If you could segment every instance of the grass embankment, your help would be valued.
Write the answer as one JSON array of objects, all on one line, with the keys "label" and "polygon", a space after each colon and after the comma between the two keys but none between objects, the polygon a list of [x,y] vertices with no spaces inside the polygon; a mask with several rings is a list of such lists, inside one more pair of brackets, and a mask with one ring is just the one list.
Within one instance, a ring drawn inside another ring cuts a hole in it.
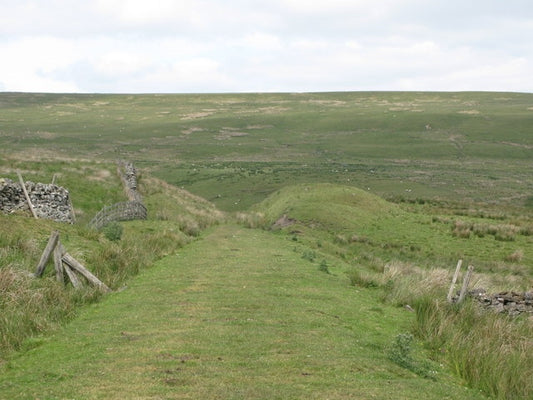
[{"label": "grass embankment", "polygon": [[[468,303],[463,307],[455,307],[446,303],[446,294],[456,260],[463,259],[477,268],[472,286],[485,288],[491,292],[507,290],[531,290],[532,279],[530,259],[508,257],[513,252],[531,248],[530,225],[519,228],[498,215],[496,220],[486,215],[479,224],[492,227],[492,234],[456,235],[456,225],[442,224],[442,219],[413,213],[359,189],[328,184],[287,187],[274,194],[256,207],[265,225],[270,225],[282,215],[290,224],[282,228],[294,242],[305,243],[310,249],[303,255],[319,262],[325,253],[344,260],[350,266],[346,272],[353,286],[378,288],[384,303],[414,307],[417,317],[412,332],[425,341],[436,359],[447,363],[451,369],[473,386],[498,399],[533,399],[533,388],[528,366],[533,362],[533,323],[525,317],[514,319],[482,311],[477,305]],[[514,231],[511,240],[500,232]]]},{"label": "grass embankment", "polygon": [[[230,399],[247,398],[416,399],[482,399],[478,393],[460,386],[437,364],[430,364],[434,382],[402,368],[388,358],[395,337],[409,329],[414,315],[376,301],[376,290],[351,287],[339,267],[330,267],[331,274],[326,274],[300,255],[305,247],[284,237],[265,232],[224,225],[213,230],[206,236],[161,261],[129,282],[127,289],[91,306],[55,335],[42,341],[38,347],[11,360],[0,375],[0,392],[8,398],[88,399],[159,398],[223,398]],[[425,357],[417,345],[413,344],[412,355],[421,359]]]},{"label": "grass embankment", "polygon": [[87,229],[86,224],[102,206],[125,200],[121,184],[116,174],[116,166],[112,164],[82,162],[50,163],[18,162],[8,169],[0,167],[0,176],[11,177],[14,168],[22,170],[26,179],[36,182],[49,182],[53,174],[57,174],[56,181],[70,190],[78,222],[72,225],[43,220],[34,220],[25,215],[0,215],[0,361],[13,351],[32,344],[26,341],[31,336],[52,330],[75,315],[79,307],[98,299],[101,295],[97,290],[87,287],[78,291],[55,281],[53,277],[53,266],[48,268],[44,279],[35,279],[31,276],[52,231],[59,230],[61,242],[72,255],[79,260],[112,289],[118,289],[131,277],[157,260],[194,239],[206,227],[220,222],[225,217],[209,203],[183,191],[148,177],[139,183],[149,209],[148,221],[123,223],[124,231],[120,241],[110,241],[102,233]]}]

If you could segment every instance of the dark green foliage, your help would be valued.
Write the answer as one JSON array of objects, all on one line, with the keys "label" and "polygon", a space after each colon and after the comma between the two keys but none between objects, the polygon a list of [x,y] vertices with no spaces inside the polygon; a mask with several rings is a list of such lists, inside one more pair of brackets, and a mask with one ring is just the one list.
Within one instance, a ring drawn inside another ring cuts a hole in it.
[{"label": "dark green foliage", "polygon": [[328,274],[330,274],[329,268],[326,260],[324,259],[323,259],[318,267],[319,271],[324,272]]},{"label": "dark green foliage", "polygon": [[414,338],[412,334],[408,333],[401,333],[396,336],[391,346],[389,347],[388,354],[389,359],[398,365],[411,371],[422,377],[436,380],[434,373],[431,371],[429,362],[425,361],[419,361],[414,358],[413,351],[413,346]]},{"label": "dark green foliage", "polygon": [[102,229],[102,230],[106,238],[111,241],[117,241],[121,240],[123,232],[123,228],[121,224],[117,222],[112,222],[108,224]]},{"label": "dark green foliage", "polygon": [[312,250],[305,250],[302,255],[302,258],[307,260],[311,262],[314,262],[317,256],[316,252]]}]

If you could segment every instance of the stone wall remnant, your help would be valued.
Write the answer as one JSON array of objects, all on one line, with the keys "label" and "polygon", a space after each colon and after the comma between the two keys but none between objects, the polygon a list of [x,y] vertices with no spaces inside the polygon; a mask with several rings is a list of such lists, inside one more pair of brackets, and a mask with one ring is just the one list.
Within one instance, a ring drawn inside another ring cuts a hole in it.
[{"label": "stone wall remnant", "polygon": [[[53,184],[36,183],[26,180],[25,185],[36,214],[39,218],[48,219],[61,222],[73,223],[73,213],[69,191],[63,187]],[[19,211],[29,211],[29,207],[26,201],[21,184],[6,178],[0,178],[0,211],[7,213],[13,213]]]}]

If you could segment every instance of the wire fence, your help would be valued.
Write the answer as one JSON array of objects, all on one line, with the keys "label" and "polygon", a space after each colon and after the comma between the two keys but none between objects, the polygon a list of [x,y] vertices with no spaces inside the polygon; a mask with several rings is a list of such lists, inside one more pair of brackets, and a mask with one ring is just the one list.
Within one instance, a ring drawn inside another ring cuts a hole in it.
[{"label": "wire fence", "polygon": [[143,219],[147,219],[147,209],[141,202],[135,201],[129,201],[127,202],[121,202],[113,204],[114,205],[104,207],[101,211],[97,213],[89,223],[89,226],[94,229],[100,229],[111,222]]}]

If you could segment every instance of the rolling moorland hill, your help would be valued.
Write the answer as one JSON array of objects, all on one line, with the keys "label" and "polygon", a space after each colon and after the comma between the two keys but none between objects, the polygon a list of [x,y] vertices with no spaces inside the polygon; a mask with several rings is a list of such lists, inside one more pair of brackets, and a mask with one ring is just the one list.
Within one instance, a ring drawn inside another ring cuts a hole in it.
[{"label": "rolling moorland hill", "polygon": [[105,160],[128,159],[162,179],[208,199],[224,210],[244,210],[275,190],[292,183],[326,182],[346,184],[366,189],[383,197],[428,198],[522,207],[531,202],[533,148],[531,142],[531,128],[533,117],[533,95],[516,93],[456,93],[349,92],[337,93],[173,95],[65,95],[0,93],[0,150],[4,159],[14,156],[27,160],[33,158]]},{"label": "rolling moorland hill", "polygon": [[[454,267],[459,258],[476,267],[472,286],[493,291],[530,291],[533,277],[532,152],[533,95],[508,93],[361,93],[209,95],[59,95],[0,93],[0,176],[15,179],[18,169],[28,181],[49,182],[53,176],[71,192],[77,220],[74,226],[0,213],[0,281],[2,316],[0,352],[0,398],[304,398],[464,398],[533,399],[528,367],[533,361],[531,319],[484,312],[470,299],[460,308],[444,301]],[[78,292],[55,282],[51,271],[40,281],[29,277],[52,229],[60,230],[63,244],[115,291],[104,297],[90,286]],[[148,220],[121,222],[124,232],[118,241],[85,226],[101,207],[125,199],[114,161],[125,158],[133,160],[141,171],[139,187],[149,210]]]}]

